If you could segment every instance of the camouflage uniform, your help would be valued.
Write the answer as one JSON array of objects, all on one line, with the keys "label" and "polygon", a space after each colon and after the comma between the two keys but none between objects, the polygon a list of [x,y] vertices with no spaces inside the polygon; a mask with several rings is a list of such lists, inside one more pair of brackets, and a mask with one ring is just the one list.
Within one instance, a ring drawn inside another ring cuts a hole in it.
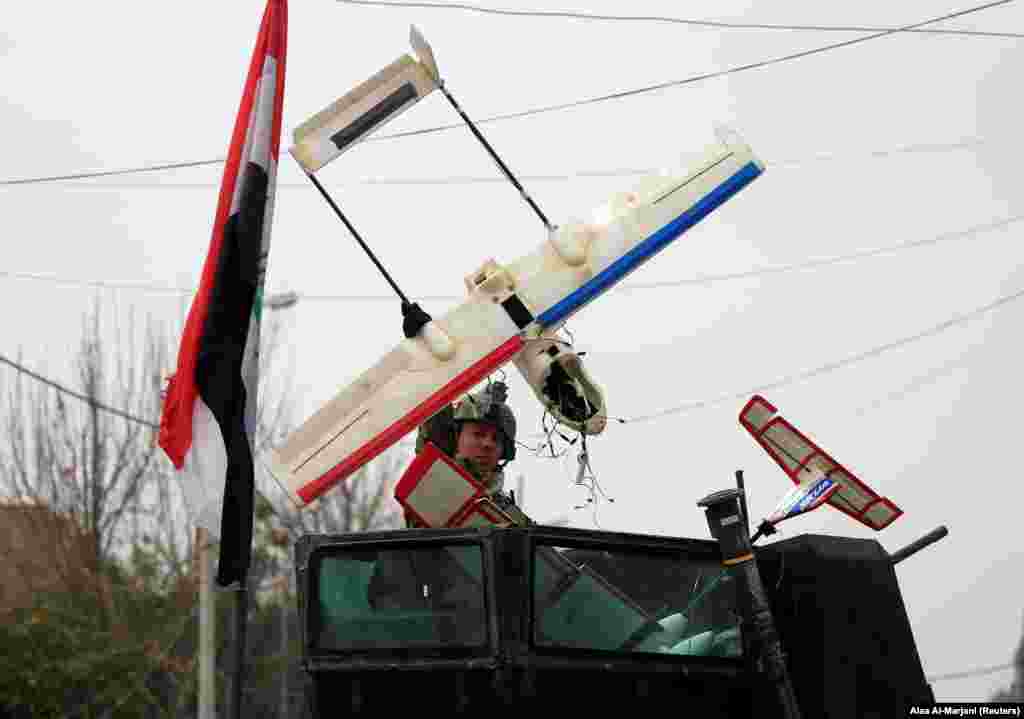
[{"label": "camouflage uniform", "polygon": [[[478,393],[466,396],[454,405],[448,405],[419,427],[415,451],[420,452],[428,440],[454,459],[458,437],[464,422],[473,421],[488,423],[497,428],[502,447],[498,468],[493,473],[485,474],[468,457],[455,460],[485,487],[489,496],[509,501],[503,492],[505,478],[503,467],[515,457],[516,422],[513,413],[506,403],[507,387],[503,382],[494,382]],[[406,514],[407,527],[421,526],[410,515]]]}]

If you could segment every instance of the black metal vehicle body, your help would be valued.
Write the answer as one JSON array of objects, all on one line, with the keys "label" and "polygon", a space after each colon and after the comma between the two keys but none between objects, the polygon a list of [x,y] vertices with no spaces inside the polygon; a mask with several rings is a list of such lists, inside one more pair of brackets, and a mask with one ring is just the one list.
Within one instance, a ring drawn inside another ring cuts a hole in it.
[{"label": "black metal vehicle body", "polygon": [[[693,717],[782,717],[777,698],[762,672],[736,609],[736,586],[722,566],[719,546],[714,541],[535,526],[454,530],[426,529],[303,537],[296,546],[297,581],[307,693],[314,717],[390,715],[395,712],[520,714],[532,711],[622,711],[624,707],[677,711]],[[845,718],[902,716],[908,703],[932,701],[889,554],[874,540],[804,535],[757,549],[758,562],[803,716]]]}]

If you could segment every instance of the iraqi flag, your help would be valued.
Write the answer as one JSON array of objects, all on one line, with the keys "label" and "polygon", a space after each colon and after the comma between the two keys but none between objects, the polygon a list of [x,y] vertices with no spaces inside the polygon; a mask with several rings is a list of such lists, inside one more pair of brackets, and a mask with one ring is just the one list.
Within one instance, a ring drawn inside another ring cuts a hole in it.
[{"label": "iraqi flag", "polygon": [[287,0],[268,0],[249,68],[223,174],[215,222],[198,292],[192,303],[179,351],[176,375],[171,378],[164,402],[158,441],[177,469],[184,472],[183,485],[193,519],[221,540],[217,582],[223,587],[245,578],[249,569],[253,529],[254,491],[253,434],[257,418],[257,401],[261,308],[272,221],[282,113],[285,71]]}]

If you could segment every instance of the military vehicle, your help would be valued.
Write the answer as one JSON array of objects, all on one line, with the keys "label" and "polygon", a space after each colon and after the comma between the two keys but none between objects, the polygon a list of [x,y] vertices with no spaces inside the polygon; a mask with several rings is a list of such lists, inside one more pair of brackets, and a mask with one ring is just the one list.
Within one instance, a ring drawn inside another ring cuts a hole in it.
[{"label": "military vehicle", "polygon": [[[571,707],[575,712],[663,707],[696,717],[787,717],[742,607],[739,576],[724,566],[718,541],[535,526],[458,529],[414,529],[343,535],[309,535],[296,544],[298,598],[309,707],[314,717],[383,715],[395,711],[459,713],[547,711]],[[756,560],[802,717],[903,717],[909,704],[934,701],[914,640],[894,566],[906,553],[892,556],[875,540],[803,534],[756,549]]]}]

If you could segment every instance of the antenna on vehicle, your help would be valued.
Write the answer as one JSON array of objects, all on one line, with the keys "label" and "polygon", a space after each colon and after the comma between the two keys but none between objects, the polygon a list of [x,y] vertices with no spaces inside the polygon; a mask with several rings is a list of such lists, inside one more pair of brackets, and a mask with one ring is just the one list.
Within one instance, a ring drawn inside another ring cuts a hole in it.
[{"label": "antenna on vehicle", "polygon": [[737,487],[740,491],[739,500],[746,531],[748,536],[750,535],[750,524],[748,508],[743,473],[743,469],[738,469],[735,473]]}]

